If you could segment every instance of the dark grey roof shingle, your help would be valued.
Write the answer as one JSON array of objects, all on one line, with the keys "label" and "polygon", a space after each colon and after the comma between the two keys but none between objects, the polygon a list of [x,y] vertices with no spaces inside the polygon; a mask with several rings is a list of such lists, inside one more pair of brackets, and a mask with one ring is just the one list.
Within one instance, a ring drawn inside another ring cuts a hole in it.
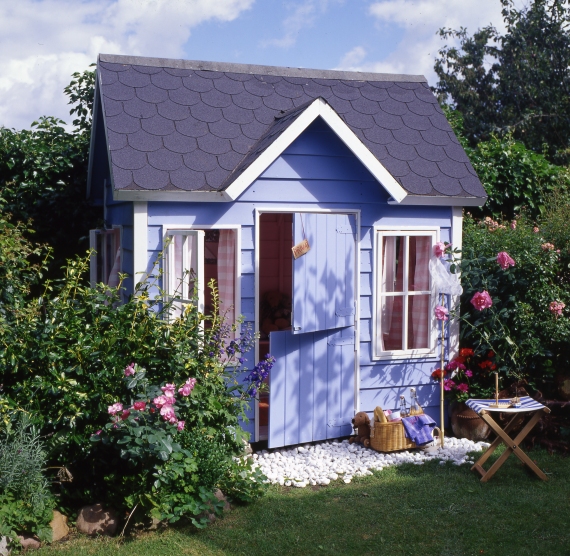
[{"label": "dark grey roof shingle", "polygon": [[326,101],[403,187],[412,195],[435,196],[486,197],[482,186],[423,76],[412,76],[270,67],[105,55],[99,55],[98,84],[110,151],[111,169],[115,188],[132,190],[201,191],[219,191],[225,189],[259,157],[316,98]]}]

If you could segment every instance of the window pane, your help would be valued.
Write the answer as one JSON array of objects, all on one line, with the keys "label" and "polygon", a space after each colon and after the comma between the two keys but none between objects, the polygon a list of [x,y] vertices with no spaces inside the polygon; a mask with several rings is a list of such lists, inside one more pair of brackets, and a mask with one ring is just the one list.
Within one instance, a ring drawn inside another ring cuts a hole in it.
[{"label": "window pane", "polygon": [[428,348],[429,344],[428,340],[429,336],[429,323],[430,301],[430,295],[409,295],[408,300],[408,349],[415,349]]},{"label": "window pane", "polygon": [[381,299],[381,348],[383,351],[388,350],[403,350],[403,296],[383,296]]},{"label": "window pane", "polygon": [[400,236],[383,236],[382,261],[382,283],[381,288],[382,292],[403,292],[403,287],[404,252],[405,238]]},{"label": "window pane", "polygon": [[408,287],[408,291],[430,291],[429,269],[428,265],[431,253],[431,246],[432,240],[431,236],[409,236],[409,267],[408,278],[409,282]]}]

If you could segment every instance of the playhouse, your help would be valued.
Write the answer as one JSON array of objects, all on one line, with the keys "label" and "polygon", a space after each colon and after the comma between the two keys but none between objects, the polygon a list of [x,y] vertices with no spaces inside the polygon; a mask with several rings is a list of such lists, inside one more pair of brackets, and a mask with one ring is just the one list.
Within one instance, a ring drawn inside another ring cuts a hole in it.
[{"label": "playhouse", "polygon": [[[487,195],[423,76],[331,71],[108,55],[98,56],[88,186],[88,196],[103,208],[105,227],[90,234],[97,253],[92,259],[91,280],[115,284],[119,272],[128,273],[127,291],[148,275],[168,238],[163,283],[166,294],[188,298],[194,283],[179,284],[186,270],[193,270],[204,311],[211,303],[205,283],[215,277],[223,306],[232,318],[240,313],[260,336],[252,361],[269,352],[276,357],[267,393],[253,404],[247,428],[255,441],[267,439],[271,448],[349,435],[355,412],[397,407],[399,396],[414,386],[427,414],[438,417],[439,387],[429,378],[438,363],[438,337],[434,309],[436,301],[427,269],[434,242],[443,240],[461,246],[462,207],[483,205]],[[457,344],[453,324],[447,339],[452,350]]]}]

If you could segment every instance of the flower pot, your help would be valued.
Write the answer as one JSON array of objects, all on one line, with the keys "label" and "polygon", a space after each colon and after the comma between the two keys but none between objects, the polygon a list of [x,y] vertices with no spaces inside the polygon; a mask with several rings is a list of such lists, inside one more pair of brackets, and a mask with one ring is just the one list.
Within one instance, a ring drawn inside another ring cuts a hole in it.
[{"label": "flower pot", "polygon": [[491,428],[479,416],[476,412],[466,406],[465,402],[454,402],[450,404],[450,418],[452,431],[456,437],[462,438],[466,438],[473,441],[482,441],[487,439],[491,432]]}]

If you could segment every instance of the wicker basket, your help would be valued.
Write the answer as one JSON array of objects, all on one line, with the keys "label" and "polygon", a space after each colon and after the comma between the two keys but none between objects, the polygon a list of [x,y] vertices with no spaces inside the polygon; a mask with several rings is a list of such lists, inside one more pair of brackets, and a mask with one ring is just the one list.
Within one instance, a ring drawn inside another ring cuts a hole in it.
[{"label": "wicker basket", "polygon": [[404,428],[400,420],[396,422],[389,422],[383,423],[379,422],[375,422],[373,427],[371,427],[370,446],[374,450],[382,452],[388,452],[415,448],[416,444],[409,439],[405,437]]}]

